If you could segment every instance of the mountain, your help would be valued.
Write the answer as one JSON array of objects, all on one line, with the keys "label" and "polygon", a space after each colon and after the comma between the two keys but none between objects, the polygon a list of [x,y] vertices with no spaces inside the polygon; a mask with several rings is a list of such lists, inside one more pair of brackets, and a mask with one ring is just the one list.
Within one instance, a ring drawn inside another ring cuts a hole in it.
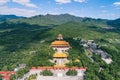
[{"label": "mountain", "polygon": [[3,20],[15,19],[24,18],[22,16],[10,15],[0,15],[0,20],[5,21]]},{"label": "mountain", "polygon": [[9,20],[10,22],[17,23],[23,23],[34,24],[46,26],[53,25],[58,25],[68,22],[82,22],[92,24],[90,23],[104,26],[106,26],[106,21],[108,20],[100,19],[96,19],[84,17],[77,17],[73,15],[68,14],[64,14],[56,15],[46,14],[48,15],[39,15],[28,18],[18,19]]},{"label": "mountain", "polygon": [[120,28],[120,18],[119,18],[115,20],[111,20],[107,22],[107,23],[113,27]]},{"label": "mountain", "polygon": [[64,14],[56,15],[47,14],[45,15],[39,15],[27,18],[23,17],[21,17],[13,15],[0,15],[0,20],[7,20],[8,22],[15,23],[24,23],[36,25],[35,24],[37,25],[44,26],[58,25],[63,24],[67,22],[80,22],[78,23],[83,22],[87,24],[98,25],[100,26],[98,27],[113,27],[117,28],[120,27],[119,24],[120,26],[120,18],[115,20],[100,19],[96,19],[87,17],[79,17],[72,15],[68,14]]}]

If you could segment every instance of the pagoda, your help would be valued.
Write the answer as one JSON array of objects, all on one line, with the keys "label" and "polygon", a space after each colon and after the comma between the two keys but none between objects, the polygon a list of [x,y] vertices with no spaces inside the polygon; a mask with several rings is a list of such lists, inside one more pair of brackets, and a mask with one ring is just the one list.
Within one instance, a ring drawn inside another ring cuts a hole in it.
[{"label": "pagoda", "polygon": [[60,34],[59,33],[57,40],[56,40],[53,42],[52,42],[50,46],[54,49],[52,50],[55,50],[55,53],[53,55],[53,62],[55,63],[55,67],[60,67],[64,66],[66,65],[64,64],[69,62],[67,58],[68,56],[67,57],[68,53],[69,52],[67,52],[70,47],[69,43],[67,41],[63,40],[63,36]]},{"label": "pagoda", "polygon": [[62,34],[59,34],[57,40],[55,40],[55,41],[51,43],[51,47],[55,50],[60,51],[65,51],[69,49],[70,47],[69,43],[64,40],[63,39]]}]

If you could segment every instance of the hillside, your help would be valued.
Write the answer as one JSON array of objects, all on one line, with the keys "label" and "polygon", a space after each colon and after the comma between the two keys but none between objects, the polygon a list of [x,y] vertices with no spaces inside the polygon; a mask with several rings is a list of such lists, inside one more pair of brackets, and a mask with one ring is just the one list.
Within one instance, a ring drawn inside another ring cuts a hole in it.
[{"label": "hillside", "polygon": [[23,18],[22,16],[10,15],[0,15],[0,21],[3,21],[12,19],[16,19]]},{"label": "hillside", "polygon": [[[19,64],[25,63],[27,65],[27,69],[33,66],[49,66],[54,64],[50,63],[48,59],[49,59],[53,58],[51,57],[54,52],[50,47],[49,48],[51,42],[55,39],[59,33],[63,34],[64,38],[64,39],[68,41],[72,47],[70,51],[70,55],[74,58],[80,56],[80,60],[82,65],[88,68],[88,70],[86,73],[87,78],[89,78],[85,80],[107,80],[113,78],[112,80],[119,80],[120,78],[120,70],[119,66],[120,62],[119,55],[120,57],[120,46],[119,48],[120,42],[120,34],[119,29],[110,29],[102,28],[108,26],[105,20],[100,19],[82,18],[73,16],[66,14],[65,15],[53,16],[54,15],[37,16],[29,18],[19,19],[9,20],[5,22],[0,23],[0,70],[14,70],[14,68],[18,67]],[[77,38],[84,39],[88,40],[91,39],[101,46],[101,48],[107,52],[112,56],[113,61],[114,62],[108,65],[109,64],[107,64],[98,57],[100,56],[94,56],[95,61],[94,63],[90,62],[89,58],[85,55],[83,49],[79,44],[79,40],[74,40]],[[98,72],[100,67],[104,68],[103,72]],[[40,22],[40,18],[42,18],[41,20]]]},{"label": "hillside", "polygon": [[120,18],[119,18],[115,20],[111,20],[107,22],[108,24],[116,28],[120,28]]},{"label": "hillside", "polygon": [[68,14],[64,14],[56,15],[46,14],[48,15],[40,15],[28,18],[20,19],[9,20],[8,22],[17,23],[22,23],[35,24],[45,26],[58,25],[68,22],[82,22],[91,24],[95,24],[99,25],[103,27],[107,25],[106,22],[108,20],[100,19],[96,19],[84,17],[77,17],[73,15]]}]

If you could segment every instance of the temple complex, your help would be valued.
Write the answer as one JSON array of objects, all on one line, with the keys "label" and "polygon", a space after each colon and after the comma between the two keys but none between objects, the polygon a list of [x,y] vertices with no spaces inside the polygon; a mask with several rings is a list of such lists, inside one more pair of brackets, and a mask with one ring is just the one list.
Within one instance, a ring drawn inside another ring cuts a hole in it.
[{"label": "temple complex", "polygon": [[55,53],[53,55],[53,62],[55,63],[54,67],[63,67],[61,66],[65,67],[65,63],[68,63],[69,62],[67,58],[68,52],[67,52],[70,47],[69,43],[67,41],[63,40],[63,36],[60,34],[59,33],[57,40],[55,40],[55,41],[51,43],[51,47],[52,47],[54,51],[55,49]]},{"label": "temple complex", "polygon": [[[28,76],[25,76],[21,79],[19,80],[24,80],[32,75],[37,74],[37,79],[35,80],[84,80],[84,77],[86,69],[85,67],[79,67],[75,66],[69,67],[65,65],[66,63],[70,62],[68,59],[68,55],[69,55],[68,51],[71,47],[69,43],[62,38],[64,37],[60,34],[59,34],[56,40],[51,43],[50,47],[55,51],[52,57],[54,58],[51,60],[49,60],[53,63],[55,63],[54,66],[44,66],[32,67],[28,73],[26,75]],[[44,75],[39,73],[41,73],[45,70],[50,70],[53,74],[53,76],[42,76]],[[77,71],[77,75],[75,76],[67,76],[66,73],[70,70],[75,70]],[[74,62],[80,62],[80,61],[79,59],[75,59]]]}]

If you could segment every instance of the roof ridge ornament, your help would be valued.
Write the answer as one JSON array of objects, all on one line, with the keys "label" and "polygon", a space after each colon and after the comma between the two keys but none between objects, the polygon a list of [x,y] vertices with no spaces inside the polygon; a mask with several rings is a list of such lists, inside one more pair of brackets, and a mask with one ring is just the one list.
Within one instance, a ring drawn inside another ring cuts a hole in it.
[{"label": "roof ridge ornament", "polygon": [[57,39],[59,40],[63,40],[63,38],[62,34],[59,34]]}]

